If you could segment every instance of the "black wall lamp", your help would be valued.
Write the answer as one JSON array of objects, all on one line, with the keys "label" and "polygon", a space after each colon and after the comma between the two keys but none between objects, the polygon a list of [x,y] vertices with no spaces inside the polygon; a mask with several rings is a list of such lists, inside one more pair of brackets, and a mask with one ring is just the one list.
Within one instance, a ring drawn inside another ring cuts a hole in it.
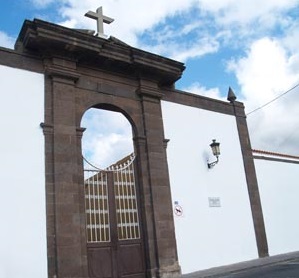
[{"label": "black wall lamp", "polygon": [[215,141],[217,140],[215,139],[213,139],[211,144],[210,145],[211,148],[214,156],[216,156],[217,160],[213,162],[209,163],[209,161],[207,164],[209,169],[216,165],[217,164],[219,160],[220,150],[220,143]]}]

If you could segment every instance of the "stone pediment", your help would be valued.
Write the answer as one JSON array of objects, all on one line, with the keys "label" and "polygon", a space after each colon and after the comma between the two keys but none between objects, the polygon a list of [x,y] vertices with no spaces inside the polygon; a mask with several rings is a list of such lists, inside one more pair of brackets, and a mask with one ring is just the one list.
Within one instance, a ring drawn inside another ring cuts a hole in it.
[{"label": "stone pediment", "polygon": [[26,20],[23,25],[15,46],[16,50],[31,53],[35,55],[37,53],[43,57],[52,56],[60,56],[67,57],[85,65],[116,72],[125,72],[126,75],[142,77],[156,81],[161,85],[172,85],[180,78],[185,67],[183,63],[176,61],[132,47],[114,37],[107,39],[94,36],[89,32],[83,32],[79,30],[68,28],[41,20],[35,19],[32,21]]}]

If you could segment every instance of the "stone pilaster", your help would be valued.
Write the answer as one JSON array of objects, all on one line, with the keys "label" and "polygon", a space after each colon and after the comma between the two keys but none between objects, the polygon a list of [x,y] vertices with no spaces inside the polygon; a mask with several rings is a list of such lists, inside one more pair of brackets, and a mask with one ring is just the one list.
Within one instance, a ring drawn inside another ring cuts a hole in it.
[{"label": "stone pilaster", "polygon": [[[83,172],[78,171],[82,163],[80,162],[81,156],[81,139],[80,139],[82,131],[76,127],[76,115],[75,84],[79,77],[74,68],[74,63],[68,61],[64,61],[54,58],[51,64],[46,64],[46,78],[50,80],[51,86],[48,86],[46,101],[51,99],[51,113],[46,113],[47,121],[51,122],[52,130],[52,140],[46,140],[46,168],[51,172],[46,176],[47,196],[47,206],[49,207],[47,213],[48,252],[50,265],[49,266],[49,277],[87,277],[87,264],[85,248],[85,234],[82,228],[84,219],[84,209],[82,206],[82,190]],[[66,65],[72,65],[72,67],[66,67]],[[45,107],[49,107],[48,102]]]},{"label": "stone pilaster", "polygon": [[157,271],[153,277],[180,277],[180,269],[178,262],[172,208],[170,186],[166,153],[162,114],[160,98],[163,96],[160,92],[157,85],[149,81],[141,80],[138,92],[140,96],[143,114],[145,142],[145,147],[143,156],[143,163],[146,163],[147,167],[144,166],[146,173],[147,171],[148,184],[144,194],[145,202],[150,206],[148,210],[152,212],[151,218],[146,221],[153,221],[151,227],[152,231],[151,236],[155,238],[148,237],[149,244],[150,248],[155,248],[156,264]]},{"label": "stone pilaster", "polygon": [[239,135],[244,166],[247,184],[250,202],[252,214],[255,233],[257,246],[259,257],[264,257],[269,256],[268,251],[268,246],[266,234],[262,208],[257,179],[252,151],[248,129],[247,124],[246,117],[243,104],[238,102],[232,103],[234,111],[236,117],[237,127]]}]

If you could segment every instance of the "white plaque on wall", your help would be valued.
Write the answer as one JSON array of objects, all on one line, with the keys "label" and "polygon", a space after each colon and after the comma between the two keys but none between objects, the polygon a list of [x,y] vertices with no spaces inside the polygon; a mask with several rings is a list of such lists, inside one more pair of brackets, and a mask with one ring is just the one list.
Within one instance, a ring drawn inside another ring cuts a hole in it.
[{"label": "white plaque on wall", "polygon": [[221,207],[221,205],[220,198],[218,197],[210,197],[208,198],[209,202],[209,207]]}]

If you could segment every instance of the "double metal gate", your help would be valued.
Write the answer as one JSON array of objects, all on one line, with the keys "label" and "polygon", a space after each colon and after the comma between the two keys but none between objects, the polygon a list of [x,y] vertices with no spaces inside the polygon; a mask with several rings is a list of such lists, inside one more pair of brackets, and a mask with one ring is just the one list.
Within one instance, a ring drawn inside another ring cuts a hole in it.
[{"label": "double metal gate", "polygon": [[104,170],[94,169],[84,169],[85,181],[84,185],[85,195],[86,228],[89,272],[90,277],[106,278],[125,277],[145,277],[145,269],[143,245],[140,226],[140,216],[138,206],[135,175],[135,156],[133,154]]}]

